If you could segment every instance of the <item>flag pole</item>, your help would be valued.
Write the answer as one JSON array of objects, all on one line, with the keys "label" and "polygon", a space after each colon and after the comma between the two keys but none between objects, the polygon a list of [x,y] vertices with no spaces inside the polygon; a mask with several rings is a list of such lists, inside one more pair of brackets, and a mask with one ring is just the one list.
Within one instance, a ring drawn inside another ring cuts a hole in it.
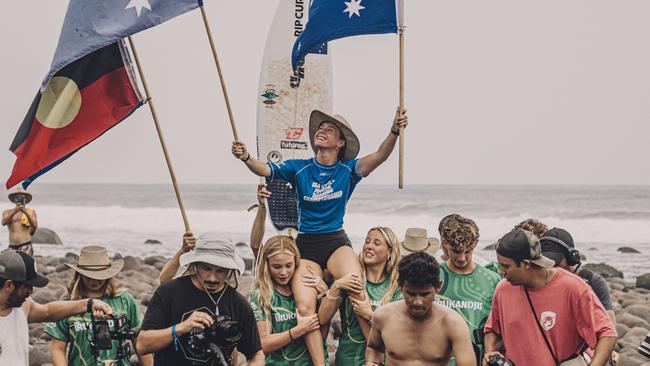
[{"label": "flag pole", "polygon": [[212,34],[207,17],[207,14],[201,0],[199,8],[200,8],[208,39],[216,66],[226,105],[229,119],[234,139],[238,141],[238,135],[230,101],[220,63],[217,53]]},{"label": "flag pole", "polygon": [[[398,30],[399,34],[399,107],[401,113],[404,109],[404,33],[405,29],[402,19],[402,24],[400,25]],[[398,188],[403,190],[404,182],[403,176],[404,170],[404,148],[405,144],[404,139],[404,128],[400,126],[399,131],[399,179]],[[400,18],[403,19],[404,13],[404,0],[400,0]]]},{"label": "flag pole", "polygon": [[175,193],[181,213],[186,232],[190,232],[191,230],[178,184],[172,164],[161,128],[159,122],[156,110],[144,74],[132,37],[130,35],[128,39],[138,70],[144,88],[148,106],[149,106],[157,132],[172,182]]}]

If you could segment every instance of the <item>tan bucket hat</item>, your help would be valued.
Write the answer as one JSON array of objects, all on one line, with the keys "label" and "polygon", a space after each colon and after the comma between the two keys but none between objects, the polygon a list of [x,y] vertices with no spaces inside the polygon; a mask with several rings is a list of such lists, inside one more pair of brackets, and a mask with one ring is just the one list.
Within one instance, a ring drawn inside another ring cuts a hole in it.
[{"label": "tan bucket hat", "polygon": [[24,190],[22,187],[18,187],[15,191],[10,193],[8,196],[8,198],[11,202],[16,203],[15,198],[16,196],[23,195],[25,198],[25,204],[28,204],[32,199],[32,195]]},{"label": "tan bucket hat", "polygon": [[342,156],[342,160],[353,160],[358,155],[360,148],[359,140],[347,121],[341,115],[335,115],[331,116],[319,110],[315,110],[310,114],[309,131],[310,142],[314,152],[317,152],[314,142],[314,136],[320,125],[325,122],[329,122],[334,124],[338,127],[346,141],[346,145]]},{"label": "tan bucket hat", "polygon": [[121,259],[116,261],[109,261],[108,253],[106,248],[101,246],[87,246],[82,248],[81,249],[78,264],[65,264],[66,266],[87,277],[98,280],[105,280],[115,276],[122,268],[125,262]]},{"label": "tan bucket hat", "polygon": [[425,252],[433,257],[440,247],[440,242],[437,238],[429,237],[428,238],[426,229],[420,228],[407,228],[405,235],[405,239],[400,244],[400,248],[402,255],[402,257],[416,252]]}]

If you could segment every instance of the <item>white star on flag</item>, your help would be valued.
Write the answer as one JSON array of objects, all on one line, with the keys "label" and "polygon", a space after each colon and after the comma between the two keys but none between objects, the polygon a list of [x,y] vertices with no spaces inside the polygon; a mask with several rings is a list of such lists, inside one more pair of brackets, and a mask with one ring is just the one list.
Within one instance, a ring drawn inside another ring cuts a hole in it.
[{"label": "white star on flag", "polygon": [[130,1],[125,8],[125,10],[131,8],[135,8],[138,17],[139,17],[141,13],[143,8],[147,8],[150,12],[152,9],[149,0],[130,0]]},{"label": "white star on flag", "polygon": [[349,18],[350,18],[354,15],[356,15],[360,17],[360,10],[365,9],[365,7],[361,6],[361,1],[363,0],[352,0],[349,2],[343,2],[345,3],[347,7],[343,12],[345,13],[345,12],[349,13]]}]

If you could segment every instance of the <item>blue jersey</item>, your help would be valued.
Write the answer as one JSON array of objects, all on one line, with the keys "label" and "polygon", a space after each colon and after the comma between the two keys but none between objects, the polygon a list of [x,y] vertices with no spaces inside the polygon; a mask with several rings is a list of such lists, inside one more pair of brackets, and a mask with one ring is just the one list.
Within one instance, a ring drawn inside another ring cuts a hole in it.
[{"label": "blue jersey", "polygon": [[363,178],[358,163],[358,159],[347,161],[339,161],[333,165],[323,165],[316,162],[315,158],[288,160],[280,164],[268,163],[272,174],[267,178],[267,182],[271,182],[276,175],[290,182],[293,186],[297,201],[298,217],[298,230],[302,233],[328,233],[342,230],[346,204],[358,182]]}]

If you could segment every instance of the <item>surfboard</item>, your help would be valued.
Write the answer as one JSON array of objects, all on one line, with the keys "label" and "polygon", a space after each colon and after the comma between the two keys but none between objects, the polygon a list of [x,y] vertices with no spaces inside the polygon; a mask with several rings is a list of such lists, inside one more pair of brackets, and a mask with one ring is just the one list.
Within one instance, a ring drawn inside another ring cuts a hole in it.
[{"label": "surfboard", "polygon": [[[301,77],[295,77],[291,67],[291,53],[293,45],[308,19],[308,8],[309,0],[280,0],[267,37],[259,81],[257,115],[257,146],[258,160],[279,163],[291,159],[304,159],[313,156],[309,135],[309,115],[315,108],[331,114],[333,101],[331,56],[327,52],[326,47],[321,48],[319,53],[309,53],[299,68]],[[297,234],[298,218],[295,193],[291,183],[276,177],[267,188],[272,194],[267,203],[268,215],[277,233],[294,236]]]}]

